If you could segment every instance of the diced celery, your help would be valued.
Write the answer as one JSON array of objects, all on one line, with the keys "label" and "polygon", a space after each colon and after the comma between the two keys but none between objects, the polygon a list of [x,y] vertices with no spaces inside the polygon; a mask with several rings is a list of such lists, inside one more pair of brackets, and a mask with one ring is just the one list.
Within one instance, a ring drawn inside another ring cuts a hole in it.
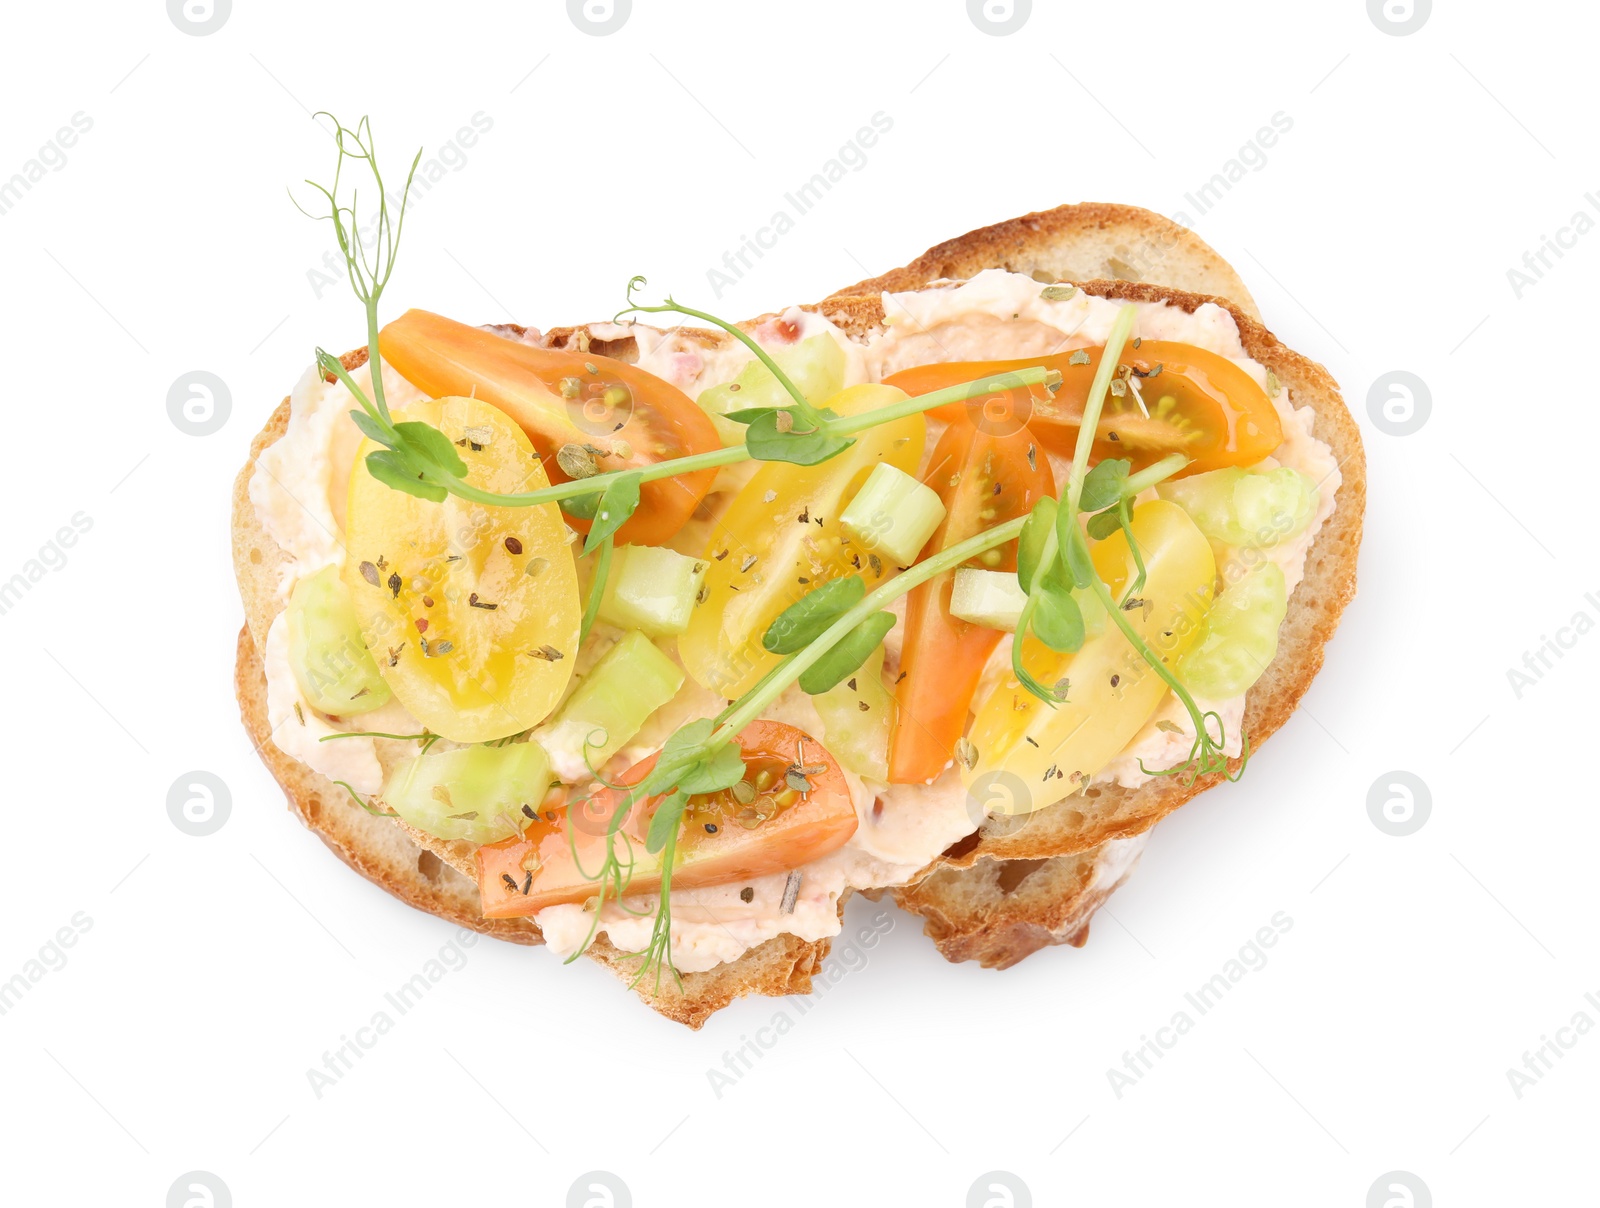
[{"label": "diced celery", "polygon": [[499,747],[481,745],[418,755],[394,767],[384,787],[381,799],[406,822],[440,839],[464,840],[483,846],[519,834],[550,788],[550,760],[542,747],[532,740]]},{"label": "diced celery", "polygon": [[585,676],[555,716],[534,734],[555,756],[559,769],[570,777],[576,769],[568,766],[571,762],[598,768],[636,735],[651,715],[675,696],[684,681],[684,671],[642,633],[636,630],[628,632]]},{"label": "diced celery", "polygon": [[1027,599],[1014,573],[962,567],[955,572],[949,612],[956,618],[985,628],[1014,632]]},{"label": "diced celery", "polygon": [[824,724],[824,745],[840,764],[859,775],[883,782],[888,781],[888,748],[897,705],[894,696],[883,683],[884,648],[880,645],[855,673],[828,690],[811,698]]},{"label": "diced celery", "polygon": [[[744,440],[745,426],[722,418],[728,412],[761,407],[783,407],[793,400],[761,361],[752,359],[733,382],[711,387],[698,396],[697,403],[712,419],[725,445],[739,444]],[[809,402],[820,407],[843,388],[846,365],[844,352],[833,336],[825,332],[786,348],[766,350]]]},{"label": "diced celery", "polygon": [[1287,611],[1286,581],[1278,564],[1264,560],[1235,582],[1225,587],[1207,613],[1198,638],[1177,664],[1176,674],[1193,693],[1212,701],[1225,700],[1243,693],[1256,682],[1275,656],[1280,628]]},{"label": "diced celery", "polygon": [[1280,467],[1269,471],[1245,474],[1235,486],[1233,502],[1238,525],[1251,538],[1246,542],[1232,542],[1262,547],[1273,545],[1304,530],[1315,513],[1318,499],[1317,485],[1307,474],[1289,467]]},{"label": "diced celery", "polygon": [[598,614],[599,619],[622,628],[640,630],[653,637],[683,634],[687,628],[708,564],[663,547],[645,546],[624,546],[617,550]]},{"label": "diced celery", "polygon": [[288,650],[291,666],[304,698],[317,710],[332,715],[356,715],[374,710],[389,702],[392,693],[365,644],[355,611],[336,566],[329,566],[301,580],[294,588],[287,610]]},{"label": "diced celery", "polygon": [[[1016,574],[964,567],[956,570],[950,604],[950,614],[956,618],[986,628],[1014,633],[1027,598],[1021,588]],[[1104,607],[1092,589],[1074,589],[1071,594],[1083,617],[1086,639],[1098,636],[1104,628],[1107,618]]]},{"label": "diced celery", "polygon": [[846,534],[858,545],[899,565],[910,566],[944,518],[945,508],[937,493],[897,467],[881,462],[875,468],[841,515],[841,525]]},{"label": "diced celery", "polygon": [[1250,470],[1232,467],[1159,483],[1158,494],[1183,508],[1208,538],[1231,546],[1259,548],[1270,547],[1304,530],[1315,513],[1318,500],[1318,487],[1309,476],[1288,466],[1267,470]]}]

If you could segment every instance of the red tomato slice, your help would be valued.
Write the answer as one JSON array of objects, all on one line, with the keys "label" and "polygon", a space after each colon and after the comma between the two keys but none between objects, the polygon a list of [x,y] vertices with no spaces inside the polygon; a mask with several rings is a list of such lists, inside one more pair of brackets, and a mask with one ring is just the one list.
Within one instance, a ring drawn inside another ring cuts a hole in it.
[{"label": "red tomato slice", "polygon": [[[1246,371],[1228,359],[1198,347],[1172,342],[1145,340],[1137,347],[1127,345],[1118,361],[1133,372],[1123,395],[1108,394],[1097,429],[1092,459],[1129,458],[1137,470],[1179,451],[1193,459],[1185,474],[1259,462],[1282,443],[1282,427],[1278,413],[1265,392]],[[931,414],[948,421],[970,407],[979,410],[991,420],[1008,413],[1027,425],[1047,448],[1066,456],[1073,452],[1085,404],[1104,349],[1091,348],[1025,360],[937,363],[904,370],[884,380],[915,396],[999,372],[1041,365],[1063,373],[1063,386],[1053,397],[1041,387],[1019,389],[936,409]]]},{"label": "red tomato slice", "polygon": [[[432,397],[473,395],[503,410],[523,428],[539,452],[552,484],[569,480],[554,456],[564,444],[590,445],[607,453],[596,461],[602,472],[641,467],[722,447],[710,418],[690,399],[670,383],[634,366],[598,355],[540,349],[421,310],[411,310],[381,329],[379,350],[403,377]],[[619,543],[662,544],[678,532],[710,489],[716,471],[706,470],[643,484],[640,507],[616,535]],[[589,521],[571,516],[572,527],[587,532]]]},{"label": "red tomato slice", "polygon": [[[673,888],[691,888],[747,880],[803,865],[841,847],[854,834],[859,820],[838,762],[814,739],[788,724],[764,720],[751,723],[738,737],[754,799],[741,803],[732,790],[690,798],[679,835],[671,882]],[[595,880],[604,860],[608,823],[626,796],[619,790],[605,789],[565,809],[548,809],[520,836],[478,849],[480,895],[485,918],[524,917],[554,904],[585,902],[599,891]],[[634,807],[616,839],[619,859],[634,858],[627,892],[631,897],[659,891],[660,859],[644,850],[651,817],[662,799],[660,795]],[[628,770],[618,783],[636,785],[655,767],[654,754]],[[786,785],[786,773],[799,764],[810,789],[802,793]]]},{"label": "red tomato slice", "polygon": [[[896,783],[923,783],[938,776],[953,756],[984,666],[1003,635],[952,617],[948,611],[955,572],[950,570],[908,592],[896,726],[891,737],[889,779]],[[922,480],[944,500],[947,516],[922,553],[923,558],[1029,511],[1041,496],[1056,494],[1050,463],[1027,429],[1013,422],[994,424],[979,411],[978,423],[960,410],[940,439]],[[970,565],[993,570],[1015,570],[1015,542],[974,559]]]}]

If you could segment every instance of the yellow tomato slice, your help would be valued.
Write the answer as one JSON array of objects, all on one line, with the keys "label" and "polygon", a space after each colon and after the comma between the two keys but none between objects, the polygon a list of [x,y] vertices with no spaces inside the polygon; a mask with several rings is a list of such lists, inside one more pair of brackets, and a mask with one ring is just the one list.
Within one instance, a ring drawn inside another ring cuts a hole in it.
[{"label": "yellow tomato slice", "polygon": [[[1024,644],[1023,665],[1047,687],[1067,678],[1067,700],[1052,709],[1007,675],[980,709],[968,737],[979,754],[964,780],[1002,813],[1026,813],[1047,806],[1074,791],[1122,751],[1153,714],[1169,687],[1149,666],[1111,620],[1075,654],[1056,654],[1030,635]],[[1135,631],[1170,667],[1191,647],[1214,598],[1216,571],[1210,544],[1182,509],[1163,500],[1136,506],[1132,528],[1149,572],[1137,606],[1122,612]],[[1124,534],[1120,531],[1091,549],[1098,573],[1116,600],[1137,572]]]},{"label": "yellow tomato slice", "polygon": [[[426,729],[458,743],[480,742],[519,732],[541,722],[560,699],[572,672],[581,617],[574,560],[557,506],[489,507],[450,497],[438,504],[392,489],[368,474],[363,459],[380,446],[365,440],[351,473],[343,580],[349,589],[366,643],[395,696]],[[452,397],[420,402],[395,415],[395,421],[424,421],[458,444],[470,484],[494,492],[530,491],[548,485],[540,461],[524,431],[501,411],[479,399]]]},{"label": "yellow tomato slice", "polygon": [[[743,694],[780,660],[761,646],[764,632],[782,610],[824,582],[859,573],[871,589],[897,570],[851,545],[839,526],[839,516],[874,468],[883,462],[914,475],[923,454],[927,426],[920,412],[857,433],[852,447],[815,467],[768,461],[756,472],[715,527],[703,558],[709,564],[702,601],[677,645],[688,674],[706,688],[730,700]],[[905,393],[892,387],[866,384],[845,389],[827,404],[841,416],[859,415],[905,399]]]}]

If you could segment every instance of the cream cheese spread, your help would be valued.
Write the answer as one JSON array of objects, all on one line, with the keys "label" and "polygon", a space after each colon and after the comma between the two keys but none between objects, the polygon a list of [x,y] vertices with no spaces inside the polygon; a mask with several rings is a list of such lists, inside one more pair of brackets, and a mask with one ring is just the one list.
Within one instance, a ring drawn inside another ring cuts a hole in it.
[{"label": "cream cheese spread", "polygon": [[[781,911],[787,873],[718,887],[673,891],[672,960],[682,972],[707,970],[780,933],[814,941],[840,933],[839,904],[850,891],[905,884],[949,846],[977,830],[985,815],[951,767],[927,785],[884,785],[845,772],[860,825],[846,846],[803,867],[799,894],[791,913]],[[1046,300],[1040,283],[1025,275],[990,269],[965,282],[939,283],[922,290],[884,295],[885,327],[862,344],[814,312],[793,308],[755,328],[756,339],[770,348],[827,333],[846,353],[846,386],[930,362],[1028,357],[1105,343],[1120,304],[1077,291],[1066,299]],[[343,559],[344,495],[360,436],[346,416],[356,404],[342,384],[326,382],[313,368],[295,385],[287,432],[261,455],[248,489],[262,524],[286,555],[279,592],[285,604],[298,579]],[[281,613],[269,629],[265,662],[274,743],[326,778],[345,781],[364,795],[380,790],[386,769],[415,747],[363,738],[318,742],[334,729],[302,699],[287,658],[286,627]],[[1280,388],[1273,400],[1283,421],[1284,439],[1272,460],[1311,475],[1320,492],[1314,519],[1305,531],[1264,551],[1217,550],[1220,574],[1229,579],[1262,553],[1279,564],[1291,592],[1301,580],[1309,547],[1333,510],[1341,475],[1330,448],[1313,435],[1314,415]],[[737,341],[710,350],[689,335],[639,325],[593,324],[593,339],[635,338],[639,364],[691,396],[734,378],[753,355]],[[1247,356],[1230,313],[1209,302],[1191,312],[1160,302],[1139,304],[1135,333],[1146,339],[1186,342],[1231,359],[1267,386],[1267,371]],[[1135,740],[1093,779],[1135,788],[1150,778],[1140,767],[1169,768],[1187,757],[1193,738],[1187,713],[1170,693]],[[683,689],[616,758],[623,767],[652,752],[678,725],[719,711],[721,699],[687,679]],[[555,953],[569,955],[587,938],[595,919],[578,904],[539,911],[535,919]],[[579,784],[589,777],[580,737],[551,729],[536,734],[563,780]],[[599,926],[622,951],[638,951],[648,945],[653,919],[607,905]],[[672,544],[692,553],[749,469],[735,465],[719,478],[704,515]],[[1103,844],[1096,869],[1097,882],[1112,884],[1130,869],[1145,841],[1142,836]],[[766,713],[812,734],[824,732],[810,697],[791,688]],[[1245,697],[1199,704],[1220,714],[1235,755]],[[1009,675],[1009,637],[994,651],[976,700]],[[392,410],[423,396],[386,366],[383,380]],[[392,702],[380,727],[363,717],[362,728],[409,734],[416,725]],[[577,661],[580,675],[602,655],[617,633],[601,627]],[[899,626],[886,641],[891,666],[899,662]],[[371,380],[365,365],[350,375],[364,389]],[[648,911],[652,900],[638,897],[627,907]]]}]

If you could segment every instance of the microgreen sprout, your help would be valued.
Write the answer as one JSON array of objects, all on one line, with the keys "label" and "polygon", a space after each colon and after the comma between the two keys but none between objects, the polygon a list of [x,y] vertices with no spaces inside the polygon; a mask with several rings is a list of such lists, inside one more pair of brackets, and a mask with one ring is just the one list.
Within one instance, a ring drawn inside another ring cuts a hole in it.
[{"label": "microgreen sprout", "polygon": [[377,809],[368,803],[354,787],[344,780],[335,780],[334,784],[345,789],[348,794],[354,801],[358,805],[368,813],[377,816],[394,818],[399,816],[396,812]]},{"label": "microgreen sprout", "polygon": [[[352,288],[366,309],[369,350],[372,366],[373,400],[369,403],[361,393],[352,391],[374,421],[387,425],[391,422],[379,370],[377,309],[393,270],[399,247],[410,190],[422,152],[415,154],[401,194],[399,217],[392,219],[388,208],[388,194],[377,159],[376,147],[368,116],[363,116],[354,129],[347,128],[333,115],[324,111],[313,116],[330,118],[334,122],[337,159],[331,187],[306,180],[327,201],[327,214],[314,214],[294,202],[309,218],[332,221]],[[359,190],[353,188],[348,206],[341,203],[340,192],[347,159],[366,166],[378,195],[376,219],[364,236],[359,211]],[[325,371],[332,371],[325,362],[339,363],[319,348],[316,358]]]},{"label": "microgreen sprout", "polygon": [[644,276],[635,276],[627,282],[626,291],[628,305],[614,316],[613,322],[622,322],[623,316],[635,313],[677,313],[713,324],[744,344],[765,367],[794,402],[795,406],[802,414],[814,419],[815,415],[808,400],[773,358],[743,329],[710,313],[682,306],[669,295],[657,306],[647,306],[635,302],[633,297],[636,290],[648,284]]},{"label": "microgreen sprout", "polygon": [[730,738],[712,739],[713,721],[709,718],[687,724],[668,738],[649,774],[623,791],[607,821],[603,861],[593,878],[578,864],[575,832],[569,824],[568,831],[575,866],[586,879],[596,881],[596,893],[590,900],[594,916],[587,938],[567,960],[573,960],[588,948],[602,921],[602,912],[609,899],[631,913],[624,900],[636,863],[632,839],[622,828],[636,805],[660,796],[645,839],[646,852],[659,856],[662,881],[651,941],[638,955],[640,962],[633,985],[654,968],[657,989],[663,967],[679,980],[670,952],[670,877],[676,854],[676,835],[689,797],[726,790],[743,778],[746,770],[737,745]]},{"label": "microgreen sprout", "polygon": [[[1012,647],[1013,670],[1022,686],[1053,708],[1066,694],[1041,685],[1022,665],[1023,636],[1030,629],[1046,645],[1062,654],[1077,651],[1084,641],[1084,625],[1073,591],[1091,591],[1139,657],[1165,682],[1187,711],[1197,733],[1188,758],[1176,767],[1157,771],[1140,766],[1150,776],[1175,776],[1187,787],[1202,775],[1228,774],[1225,727],[1219,714],[1201,710],[1185,686],[1133,626],[1121,605],[1144,589],[1147,568],[1132,529],[1132,500],[1140,493],[1182,470],[1189,462],[1176,453],[1133,475],[1130,461],[1106,458],[1091,469],[1088,464],[1102,408],[1136,317],[1136,307],[1122,307],[1108,337],[1086,404],[1077,439],[1067,489],[1059,505],[1047,498],[1040,501],[1019,544],[1018,581],[1028,596]],[[1124,534],[1137,573],[1116,601],[1094,568],[1088,541],[1104,539],[1120,528]],[[1237,779],[1249,757],[1246,737],[1240,767],[1230,778]],[[1078,518],[1089,513],[1087,525]]]},{"label": "microgreen sprout", "polygon": [[381,738],[395,740],[415,740],[419,742],[434,736],[425,731],[417,734],[399,734],[383,732],[363,731],[342,731],[323,735],[318,742],[323,742],[338,739],[363,737],[370,738]]}]

